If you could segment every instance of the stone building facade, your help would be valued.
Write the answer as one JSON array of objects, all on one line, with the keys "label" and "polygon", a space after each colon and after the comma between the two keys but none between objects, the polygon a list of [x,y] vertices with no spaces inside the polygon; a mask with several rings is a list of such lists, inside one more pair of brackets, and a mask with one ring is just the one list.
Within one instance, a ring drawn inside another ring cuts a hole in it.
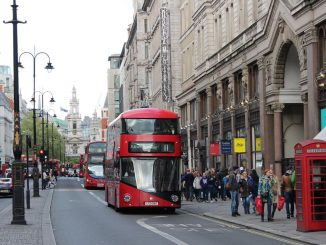
[{"label": "stone building facade", "polygon": [[[326,1],[272,0],[231,0],[195,1],[193,12],[190,6],[193,1],[184,0],[180,7],[182,31],[181,36],[182,55],[187,55],[188,47],[193,59],[193,69],[186,69],[185,57],[183,65],[181,92],[177,96],[178,105],[180,109],[183,145],[188,157],[189,165],[202,170],[210,167],[227,168],[233,165],[241,165],[247,168],[273,168],[279,176],[285,167],[292,164],[294,155],[293,146],[299,141],[312,138],[320,131],[320,110],[324,107],[323,86],[323,76],[326,47],[325,35]],[[211,156],[209,149],[212,143],[224,144],[226,153],[219,156]],[[192,23],[188,25],[189,15],[192,16]],[[232,147],[231,152],[227,153],[230,142]],[[243,144],[239,149],[237,144]]]},{"label": "stone building facade", "polygon": [[123,107],[126,109],[149,107],[163,108],[177,111],[176,97],[181,91],[181,63],[179,39],[180,35],[180,14],[179,10],[180,4],[180,0],[145,0],[143,1],[137,1],[133,23],[129,30],[129,36],[125,46],[126,50],[126,56],[123,63],[125,80],[123,84],[124,88],[124,97],[129,100],[129,105]]},{"label": "stone building facade", "polygon": [[67,135],[65,139],[65,152],[66,156],[75,157],[79,157],[81,153],[82,154],[84,153],[85,147],[88,141],[88,139],[84,139],[82,130],[81,121],[81,116],[79,112],[79,100],[78,100],[75,86],[73,86],[72,92],[72,96],[70,100],[70,106],[69,111],[65,119],[68,125],[68,131]]}]

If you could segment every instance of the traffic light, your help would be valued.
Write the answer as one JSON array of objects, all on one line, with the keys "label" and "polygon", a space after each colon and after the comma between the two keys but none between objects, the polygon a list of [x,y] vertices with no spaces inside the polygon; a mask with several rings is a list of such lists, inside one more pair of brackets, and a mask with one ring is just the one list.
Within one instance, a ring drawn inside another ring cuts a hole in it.
[{"label": "traffic light", "polygon": [[40,149],[39,152],[39,157],[42,162],[44,162],[45,158],[45,151],[42,149]]}]

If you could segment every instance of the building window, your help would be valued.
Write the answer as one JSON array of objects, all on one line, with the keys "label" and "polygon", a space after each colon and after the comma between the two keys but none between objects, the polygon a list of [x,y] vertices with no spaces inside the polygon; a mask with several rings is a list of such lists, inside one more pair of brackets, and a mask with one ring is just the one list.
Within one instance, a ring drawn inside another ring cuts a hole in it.
[{"label": "building window", "polygon": [[212,89],[211,106],[211,113],[213,114],[218,111],[217,93],[217,85],[215,85],[217,84],[213,85],[211,89]]},{"label": "building window", "polygon": [[250,99],[257,98],[259,97],[258,84],[259,84],[258,77],[258,66],[257,64],[253,64],[248,67],[248,79],[249,97]]},{"label": "building window", "polygon": [[242,83],[242,72],[240,71],[234,74],[236,75],[234,77],[235,81],[235,104],[239,104],[240,103],[244,100],[245,96],[245,89]]},{"label": "building window", "polygon": [[191,122],[195,122],[196,120],[197,115],[196,114],[196,100],[192,100],[190,103],[190,120]]},{"label": "building window", "polygon": [[73,121],[73,129],[76,129],[77,127],[77,122],[75,121]]},{"label": "building window", "polygon": [[114,97],[115,101],[119,101],[119,91],[115,91],[114,93]]},{"label": "building window", "polygon": [[149,51],[147,42],[145,45],[145,59],[148,59],[149,55],[148,51]]},{"label": "building window", "polygon": [[114,87],[115,89],[119,89],[120,87],[120,76],[118,75],[114,75]]},{"label": "building window", "polygon": [[183,105],[181,108],[181,127],[185,127],[187,122],[187,105]]},{"label": "building window", "polygon": [[144,32],[147,33],[148,31],[148,20],[146,19],[144,19]]},{"label": "building window", "polygon": [[149,84],[149,80],[150,72],[147,70],[146,69],[145,76],[145,81],[147,85]]},{"label": "building window", "polygon": [[222,100],[223,108],[224,110],[228,108],[230,105],[229,95],[228,91],[229,81],[227,78],[226,80],[222,81]]},{"label": "building window", "polygon": [[207,96],[206,92],[202,92],[200,95],[200,118],[202,119],[206,117],[207,113]]}]

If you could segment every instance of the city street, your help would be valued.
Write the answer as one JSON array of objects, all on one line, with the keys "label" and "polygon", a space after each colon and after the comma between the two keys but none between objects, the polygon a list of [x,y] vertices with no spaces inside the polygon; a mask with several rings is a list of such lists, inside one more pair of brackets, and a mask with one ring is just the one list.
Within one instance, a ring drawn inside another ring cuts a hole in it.
[{"label": "city street", "polygon": [[281,238],[275,237],[258,232],[254,232],[236,225],[232,225],[189,213],[183,209],[177,210],[175,214],[167,214],[163,212],[151,211],[146,212],[138,210],[133,212],[117,213],[113,208],[107,207],[104,201],[104,194],[103,190],[85,190],[82,186],[82,181],[77,178],[65,178],[60,178],[54,192],[51,210],[51,216],[55,239],[58,245],[73,244],[155,244],[237,244],[241,241],[241,244],[296,244]]}]

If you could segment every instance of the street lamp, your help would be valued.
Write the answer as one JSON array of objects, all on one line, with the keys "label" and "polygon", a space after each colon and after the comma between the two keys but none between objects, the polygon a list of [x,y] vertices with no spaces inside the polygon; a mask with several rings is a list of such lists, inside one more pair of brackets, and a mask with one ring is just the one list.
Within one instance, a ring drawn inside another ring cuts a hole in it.
[{"label": "street lamp", "polygon": [[[21,62],[21,57],[26,54],[31,56],[33,60],[33,97],[31,101],[32,103],[33,101],[33,142],[34,156],[34,160],[36,161],[36,147],[37,143],[36,130],[36,123],[35,102],[35,82],[36,74],[35,70],[36,66],[36,58],[40,55],[44,55],[48,57],[48,62],[45,68],[49,71],[50,71],[55,68],[53,67],[48,54],[44,52],[41,52],[35,53],[35,47],[33,53],[29,52],[24,52],[20,54],[19,58],[18,67],[24,68]],[[38,171],[35,171],[34,175],[37,174],[34,177],[35,181],[33,183],[33,188],[34,192],[33,197],[39,197],[39,185],[38,181],[39,181],[38,175],[39,177]],[[36,162],[33,163],[36,165]]]},{"label": "street lamp", "polygon": [[[42,92],[38,91],[34,91],[41,94],[41,107],[42,125],[42,144],[41,148],[44,152],[44,96],[46,93],[50,93],[51,95],[50,103],[54,103],[55,101],[53,97],[53,95],[51,91],[46,91]],[[45,189],[43,175],[43,170],[44,160],[45,159],[41,158],[41,172],[42,186],[42,190],[44,190]],[[32,98],[32,101],[33,99],[35,104],[35,98]]]},{"label": "street lamp", "polygon": [[[48,161],[49,163],[49,159],[50,153],[49,155],[50,150],[49,143],[49,131],[48,122],[49,112],[52,110],[54,113],[52,117],[52,118],[56,118],[57,117],[53,109],[51,109],[46,112],[46,120],[47,136],[47,151]],[[53,124],[54,124],[52,121],[52,153],[51,157],[52,161],[52,172],[53,170],[53,158],[54,160],[53,155]],[[53,119],[52,120],[53,122]]]},{"label": "street lamp", "polygon": [[18,65],[18,45],[17,24],[26,22],[22,22],[17,19],[17,9],[16,0],[13,0],[13,4],[11,5],[13,18],[12,20],[8,22],[4,21],[5,24],[10,23],[13,25],[13,58],[14,80],[14,130],[13,151],[15,159],[13,166],[13,183],[14,181],[12,209],[13,217],[11,224],[26,224],[25,216],[24,199],[24,188],[23,169],[23,165],[21,161],[22,148],[21,129],[20,120],[19,97],[19,88]]}]

